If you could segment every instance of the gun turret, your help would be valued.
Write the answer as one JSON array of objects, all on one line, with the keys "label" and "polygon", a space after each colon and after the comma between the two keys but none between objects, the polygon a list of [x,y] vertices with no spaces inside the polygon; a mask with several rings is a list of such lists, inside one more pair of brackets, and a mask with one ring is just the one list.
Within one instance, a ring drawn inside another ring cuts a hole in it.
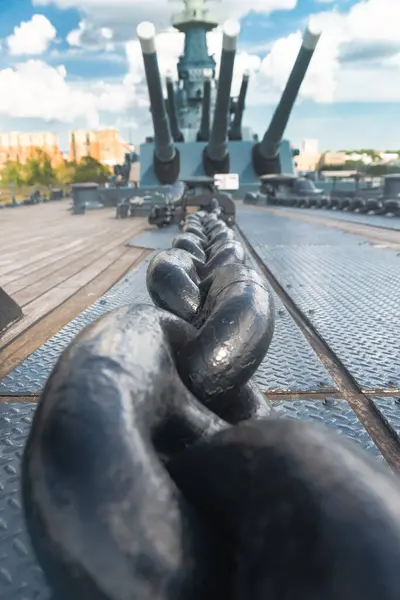
[{"label": "gun turret", "polygon": [[229,172],[228,134],[229,122],[230,96],[236,50],[237,40],[240,30],[240,26],[238,22],[234,21],[227,21],[223,27],[223,41],[220,70],[217,93],[216,103],[209,143],[205,148],[203,154],[203,161],[204,169],[208,176],[212,176],[216,173],[225,173]]},{"label": "gun turret", "polygon": [[166,79],[167,96],[167,100],[168,112],[171,130],[172,136],[175,142],[183,142],[184,140],[183,135],[179,128],[177,116],[175,97],[174,86],[172,78],[168,76]]},{"label": "gun turret", "polygon": [[199,131],[197,135],[197,141],[208,141],[210,133],[210,126],[211,104],[211,80],[208,76],[204,78],[203,97],[202,114],[200,127]]},{"label": "gun turret", "polygon": [[242,121],[245,108],[245,101],[247,93],[249,81],[249,73],[245,72],[243,76],[239,95],[236,107],[234,116],[229,133],[229,139],[231,140],[238,141],[242,140]]},{"label": "gun turret", "polygon": [[149,22],[141,22],[137,28],[137,34],[141,45],[150,103],[154,132],[154,170],[159,181],[163,184],[171,184],[178,180],[180,167],[179,162],[179,154],[175,147],[165,103],[163,95],[155,43],[155,29],[153,24]]},{"label": "gun turret", "polygon": [[300,88],[305,76],[319,39],[321,34],[313,32],[308,27],[304,35],[302,45],[278,105],[273,116],[269,126],[261,142],[257,144],[253,147],[253,168],[259,176],[271,173],[279,173],[279,165],[277,161],[280,144]]}]

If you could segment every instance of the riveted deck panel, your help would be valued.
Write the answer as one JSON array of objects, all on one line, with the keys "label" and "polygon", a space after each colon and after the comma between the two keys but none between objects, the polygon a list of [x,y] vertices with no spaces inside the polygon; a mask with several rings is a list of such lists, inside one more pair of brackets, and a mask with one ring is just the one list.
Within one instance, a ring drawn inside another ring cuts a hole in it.
[{"label": "riveted deck panel", "polygon": [[[82,313],[24,361],[5,378],[0,383],[0,395],[20,395],[40,393],[57,360],[61,353],[78,333],[82,329],[107,312],[133,302],[138,303],[151,302],[146,287],[146,269],[152,254],[140,264],[100,299]],[[263,390],[282,392],[289,391],[330,391],[335,389],[334,383],[279,299],[275,295],[276,305],[276,328],[271,348],[255,376],[255,380]],[[154,247],[158,244],[160,231],[153,230],[154,238]],[[171,228],[169,235],[173,236],[177,233]]]},{"label": "riveted deck panel", "polygon": [[[36,405],[27,403],[0,403],[0,448],[1,454],[0,467],[0,599],[5,600],[50,600],[51,595],[44,581],[44,576],[37,564],[27,536],[21,507],[20,492],[20,460]],[[322,401],[297,401],[273,402],[279,416],[320,422],[344,435],[353,439],[380,461],[384,461],[373,442],[345,401],[328,401],[325,405]]]},{"label": "riveted deck panel", "polygon": [[[255,224],[254,214],[250,216],[242,214],[239,223],[241,230],[261,260],[345,367],[361,389],[366,391],[387,390],[400,389],[400,256],[395,251],[373,247],[368,244],[359,242],[357,237],[323,227],[316,227],[320,232],[326,231],[326,244],[314,244],[311,238],[299,244],[271,242],[275,236],[271,222],[271,215],[259,213]],[[279,236],[286,228],[290,239],[292,228],[297,229],[293,219],[275,217],[284,223],[279,229]],[[343,235],[350,240],[345,242]],[[264,234],[259,233],[264,227]]]}]

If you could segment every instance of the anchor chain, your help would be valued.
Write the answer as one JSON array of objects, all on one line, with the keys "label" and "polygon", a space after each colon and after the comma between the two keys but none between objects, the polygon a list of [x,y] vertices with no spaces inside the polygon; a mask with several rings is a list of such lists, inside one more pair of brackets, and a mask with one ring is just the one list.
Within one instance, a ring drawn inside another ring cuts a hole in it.
[{"label": "anchor chain", "polygon": [[219,206],[209,212],[201,211],[187,217],[182,233],[175,237],[172,248],[155,254],[147,269],[147,287],[154,305],[132,305],[110,312],[83,331],[62,354],[47,383],[37,409],[23,457],[22,494],[27,526],[36,554],[57,599],[98,600],[246,600],[346,600],[398,600],[400,547],[400,488],[397,479],[357,449],[351,442],[312,424],[278,418],[252,378],[269,349],[274,329],[273,297],[267,282],[245,263],[245,249],[222,219]]}]

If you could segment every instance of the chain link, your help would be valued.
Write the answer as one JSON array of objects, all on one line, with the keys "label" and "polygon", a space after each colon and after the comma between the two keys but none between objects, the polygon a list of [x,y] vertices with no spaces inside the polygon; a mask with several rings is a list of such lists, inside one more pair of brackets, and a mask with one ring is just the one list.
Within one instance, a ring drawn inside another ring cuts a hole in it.
[{"label": "chain link", "polygon": [[84,330],[61,356],[48,381],[38,406],[23,458],[22,481],[23,502],[28,529],[36,553],[57,599],[106,600],[398,600],[400,587],[400,490],[398,480],[343,438],[312,424],[276,418],[264,395],[251,379],[269,349],[274,329],[274,308],[271,290],[263,277],[245,264],[245,249],[222,220],[219,206],[209,213],[201,211],[187,217],[183,232],[176,236],[171,249],[159,252],[148,265],[147,288],[154,305],[133,305],[111,312]]}]

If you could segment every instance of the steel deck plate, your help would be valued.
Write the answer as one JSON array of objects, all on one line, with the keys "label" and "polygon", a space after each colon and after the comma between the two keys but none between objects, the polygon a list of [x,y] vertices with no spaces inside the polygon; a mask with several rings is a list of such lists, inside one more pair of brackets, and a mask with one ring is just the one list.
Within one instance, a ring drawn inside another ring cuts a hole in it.
[{"label": "steel deck plate", "polygon": [[[44,577],[32,553],[25,528],[20,499],[20,461],[24,444],[27,437],[36,405],[27,403],[2,403],[0,407],[0,441],[1,457],[0,486],[0,599],[5,600],[50,600],[50,593],[44,581]],[[384,461],[376,447],[346,402],[334,400],[325,404],[320,401],[273,402],[278,414],[286,417],[320,422],[355,440],[379,460]]]},{"label": "steel deck plate", "polygon": [[337,210],[321,209],[311,209],[292,207],[283,207],[273,206],[274,210],[278,209],[284,211],[294,210],[299,211],[303,214],[311,213],[311,216],[319,216],[326,218],[346,221],[382,228],[387,228],[395,230],[400,230],[400,218],[396,217],[379,215],[368,215],[357,213]]},{"label": "steel deck plate", "polygon": [[379,412],[384,421],[389,425],[392,430],[396,435],[400,442],[400,397],[370,397],[375,407]]},{"label": "steel deck plate", "polygon": [[139,247],[157,250],[162,250],[171,248],[173,240],[180,232],[178,225],[164,228],[154,228],[144,232],[127,243],[128,246],[135,247]]},{"label": "steel deck plate", "polygon": [[258,244],[276,246],[319,245],[332,245],[336,246],[351,245],[366,245],[364,237],[352,235],[334,228],[310,222],[301,221],[293,217],[286,216],[283,211],[281,216],[259,210],[249,209],[244,206],[238,205],[236,220],[238,226],[252,246]]},{"label": "steel deck plate", "polygon": [[343,364],[364,391],[397,390],[400,386],[400,314],[399,310],[400,290],[400,257],[393,251],[373,248],[367,245],[361,248],[356,245],[336,246],[318,246],[306,245],[273,247],[265,245],[255,245],[254,249],[264,263]]},{"label": "steel deck plate", "polygon": [[[274,292],[275,312],[276,316],[274,336],[268,354],[258,370],[256,379],[260,386],[270,391],[319,391],[337,389],[329,374],[282,303],[278,296]],[[247,257],[247,263],[260,273],[260,268],[250,254]]]},{"label": "steel deck plate", "polygon": [[[147,259],[117,284],[91,307],[88,308],[24,361],[5,378],[0,383],[0,395],[19,395],[40,393],[57,360],[61,353],[78,333],[82,329],[107,312],[132,302],[141,303],[151,303],[146,287],[145,276],[148,263],[152,254]],[[255,376],[256,380],[262,389],[270,391],[311,391],[334,390],[335,386],[329,375],[280,301],[276,297],[276,326],[274,338],[268,353]]]},{"label": "steel deck plate", "polygon": [[366,450],[370,452],[380,461],[384,460],[378,448],[359,420],[347,401],[327,398],[326,400],[311,400],[273,401],[273,405],[279,414],[288,418],[318,422],[325,425],[354,440]]}]

